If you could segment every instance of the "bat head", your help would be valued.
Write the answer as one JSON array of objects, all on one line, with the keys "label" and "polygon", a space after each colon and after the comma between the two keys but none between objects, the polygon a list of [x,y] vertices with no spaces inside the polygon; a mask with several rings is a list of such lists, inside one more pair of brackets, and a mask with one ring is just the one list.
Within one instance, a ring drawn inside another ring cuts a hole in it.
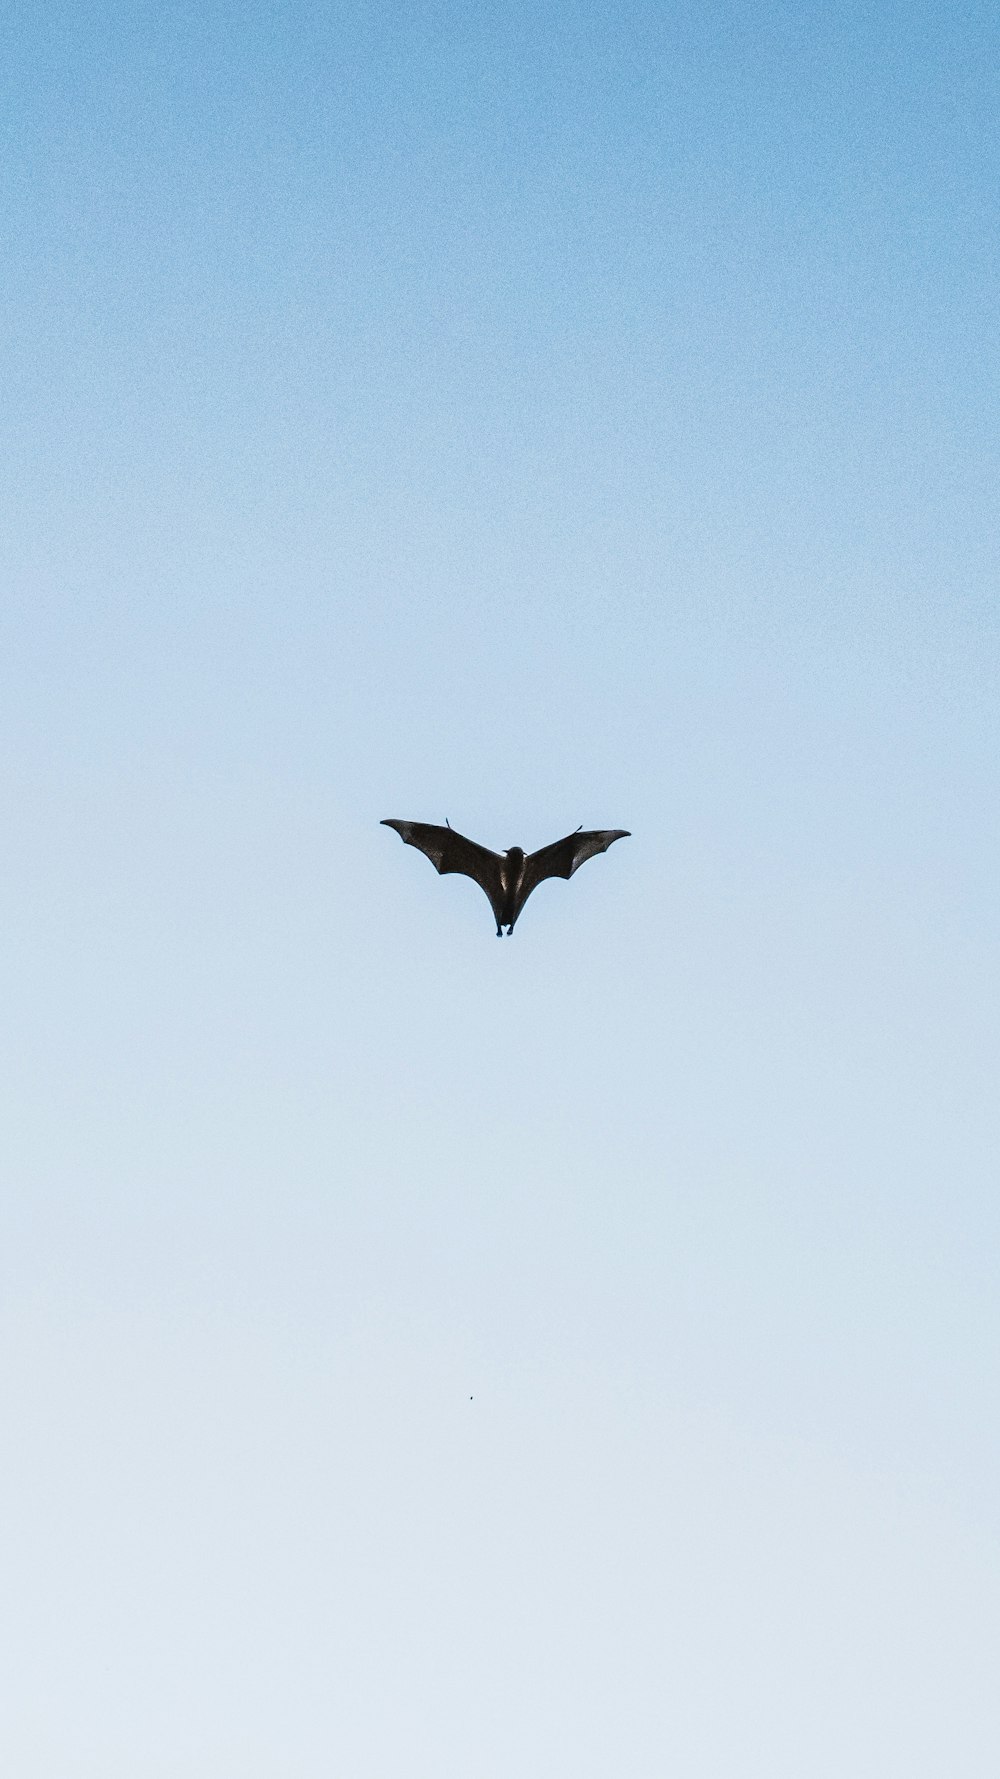
[{"label": "bat head", "polygon": [[508,861],[516,867],[520,867],[524,860],[525,856],[523,849],[517,846],[507,849],[505,856]]}]

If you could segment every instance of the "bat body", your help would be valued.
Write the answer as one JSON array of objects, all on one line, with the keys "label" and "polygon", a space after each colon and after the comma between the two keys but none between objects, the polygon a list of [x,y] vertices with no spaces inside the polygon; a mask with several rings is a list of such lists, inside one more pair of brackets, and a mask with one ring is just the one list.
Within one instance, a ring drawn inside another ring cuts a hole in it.
[{"label": "bat body", "polygon": [[568,880],[583,861],[607,850],[613,842],[629,834],[624,830],[578,831],[530,855],[515,846],[500,855],[464,837],[450,827],[391,819],[382,822],[399,833],[404,842],[426,853],[440,874],[464,873],[480,885],[491,904],[500,937],[505,927],[509,937],[529,895],[547,877],[561,877]]}]

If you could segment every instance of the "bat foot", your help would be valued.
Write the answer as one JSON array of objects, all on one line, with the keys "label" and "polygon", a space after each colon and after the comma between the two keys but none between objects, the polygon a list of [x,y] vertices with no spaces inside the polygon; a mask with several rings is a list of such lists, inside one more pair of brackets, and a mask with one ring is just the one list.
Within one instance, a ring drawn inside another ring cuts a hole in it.
[{"label": "bat foot", "polygon": [[497,937],[503,937],[502,927],[498,926],[497,925],[496,934]]},{"label": "bat foot", "polygon": [[512,924],[507,927],[507,936],[512,936],[513,928]]}]

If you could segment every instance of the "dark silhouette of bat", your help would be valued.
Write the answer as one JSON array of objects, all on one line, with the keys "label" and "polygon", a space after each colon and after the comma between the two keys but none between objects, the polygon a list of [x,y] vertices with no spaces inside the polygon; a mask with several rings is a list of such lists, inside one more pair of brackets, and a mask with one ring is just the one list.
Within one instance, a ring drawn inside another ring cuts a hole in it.
[{"label": "dark silhouette of bat", "polygon": [[462,836],[446,823],[445,827],[388,818],[381,823],[397,831],[405,843],[425,852],[440,874],[465,874],[479,884],[490,902],[497,924],[497,937],[505,926],[509,937],[528,897],[539,883],[550,876],[569,879],[584,861],[607,850],[613,842],[630,834],[624,830],[578,831],[527,856],[520,847],[512,847],[500,855]]}]

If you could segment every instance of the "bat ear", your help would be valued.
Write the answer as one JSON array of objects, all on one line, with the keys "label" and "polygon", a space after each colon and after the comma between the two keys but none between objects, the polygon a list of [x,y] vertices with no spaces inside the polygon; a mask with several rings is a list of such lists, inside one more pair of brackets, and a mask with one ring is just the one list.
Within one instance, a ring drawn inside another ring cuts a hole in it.
[{"label": "bat ear", "polygon": [[446,825],[450,830],[450,822],[447,817],[446,820]]}]

